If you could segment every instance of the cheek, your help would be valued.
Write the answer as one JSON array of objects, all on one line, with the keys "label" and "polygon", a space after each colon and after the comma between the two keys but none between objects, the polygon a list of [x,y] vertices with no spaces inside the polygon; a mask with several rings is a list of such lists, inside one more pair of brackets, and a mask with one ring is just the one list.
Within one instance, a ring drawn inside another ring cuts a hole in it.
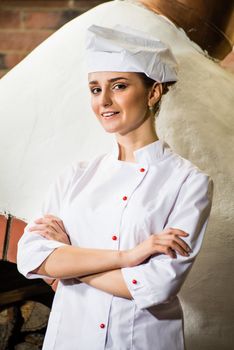
[{"label": "cheek", "polygon": [[131,93],[127,94],[123,95],[125,96],[118,96],[118,98],[116,98],[116,101],[119,105],[120,106],[125,109],[134,109],[139,102],[139,98],[142,98],[142,95],[141,97],[135,94]]},{"label": "cheek", "polygon": [[124,106],[125,109],[131,111],[137,111],[141,112],[146,109],[147,105],[147,101],[144,95],[135,93],[136,94],[130,94],[127,96],[121,101],[120,102],[122,106]]}]

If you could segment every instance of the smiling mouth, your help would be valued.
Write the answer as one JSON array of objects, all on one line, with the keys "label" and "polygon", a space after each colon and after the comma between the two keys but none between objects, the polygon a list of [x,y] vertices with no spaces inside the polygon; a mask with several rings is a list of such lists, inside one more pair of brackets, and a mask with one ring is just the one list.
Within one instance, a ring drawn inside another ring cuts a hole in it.
[{"label": "smiling mouth", "polygon": [[120,113],[118,112],[105,112],[107,113],[102,113],[102,117],[104,118],[108,118],[107,119],[115,116]]}]

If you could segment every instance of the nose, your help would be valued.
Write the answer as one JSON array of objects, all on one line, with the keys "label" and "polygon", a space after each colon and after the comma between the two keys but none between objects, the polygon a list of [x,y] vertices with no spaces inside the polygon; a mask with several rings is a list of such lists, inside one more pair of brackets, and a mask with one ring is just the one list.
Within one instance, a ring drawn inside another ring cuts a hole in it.
[{"label": "nose", "polygon": [[104,107],[112,105],[112,99],[110,93],[110,92],[105,89],[103,89],[100,97],[102,106],[104,106]]}]

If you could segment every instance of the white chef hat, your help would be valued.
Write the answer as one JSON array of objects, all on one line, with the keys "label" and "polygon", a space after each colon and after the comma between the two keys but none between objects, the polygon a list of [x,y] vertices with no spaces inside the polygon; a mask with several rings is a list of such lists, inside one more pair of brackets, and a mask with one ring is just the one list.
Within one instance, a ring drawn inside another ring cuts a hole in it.
[{"label": "white chef hat", "polygon": [[164,43],[158,39],[148,35],[148,34],[123,25],[117,25],[113,28],[109,28],[96,25],[92,25],[87,29],[86,38],[86,60],[88,72],[107,71],[130,72],[142,72],[152,79],[160,83],[164,82],[177,81],[177,71],[178,65],[174,56],[170,48]]}]

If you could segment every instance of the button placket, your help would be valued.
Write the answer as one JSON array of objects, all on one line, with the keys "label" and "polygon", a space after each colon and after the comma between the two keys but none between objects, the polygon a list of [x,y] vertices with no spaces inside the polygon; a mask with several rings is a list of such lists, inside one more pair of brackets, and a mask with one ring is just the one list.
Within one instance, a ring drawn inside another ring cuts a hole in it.
[{"label": "button placket", "polygon": [[[131,195],[136,189],[143,180],[145,175],[146,175],[148,169],[148,165],[146,164],[139,166],[139,164],[136,164],[135,170],[138,172],[139,172],[144,176],[137,176],[137,180],[134,187],[129,191],[130,195],[131,197]],[[124,211],[125,210],[129,200],[129,195],[127,194],[126,194],[122,196],[122,201],[124,204],[122,213],[121,218],[121,222]],[[119,239],[118,240],[119,242]]]}]

